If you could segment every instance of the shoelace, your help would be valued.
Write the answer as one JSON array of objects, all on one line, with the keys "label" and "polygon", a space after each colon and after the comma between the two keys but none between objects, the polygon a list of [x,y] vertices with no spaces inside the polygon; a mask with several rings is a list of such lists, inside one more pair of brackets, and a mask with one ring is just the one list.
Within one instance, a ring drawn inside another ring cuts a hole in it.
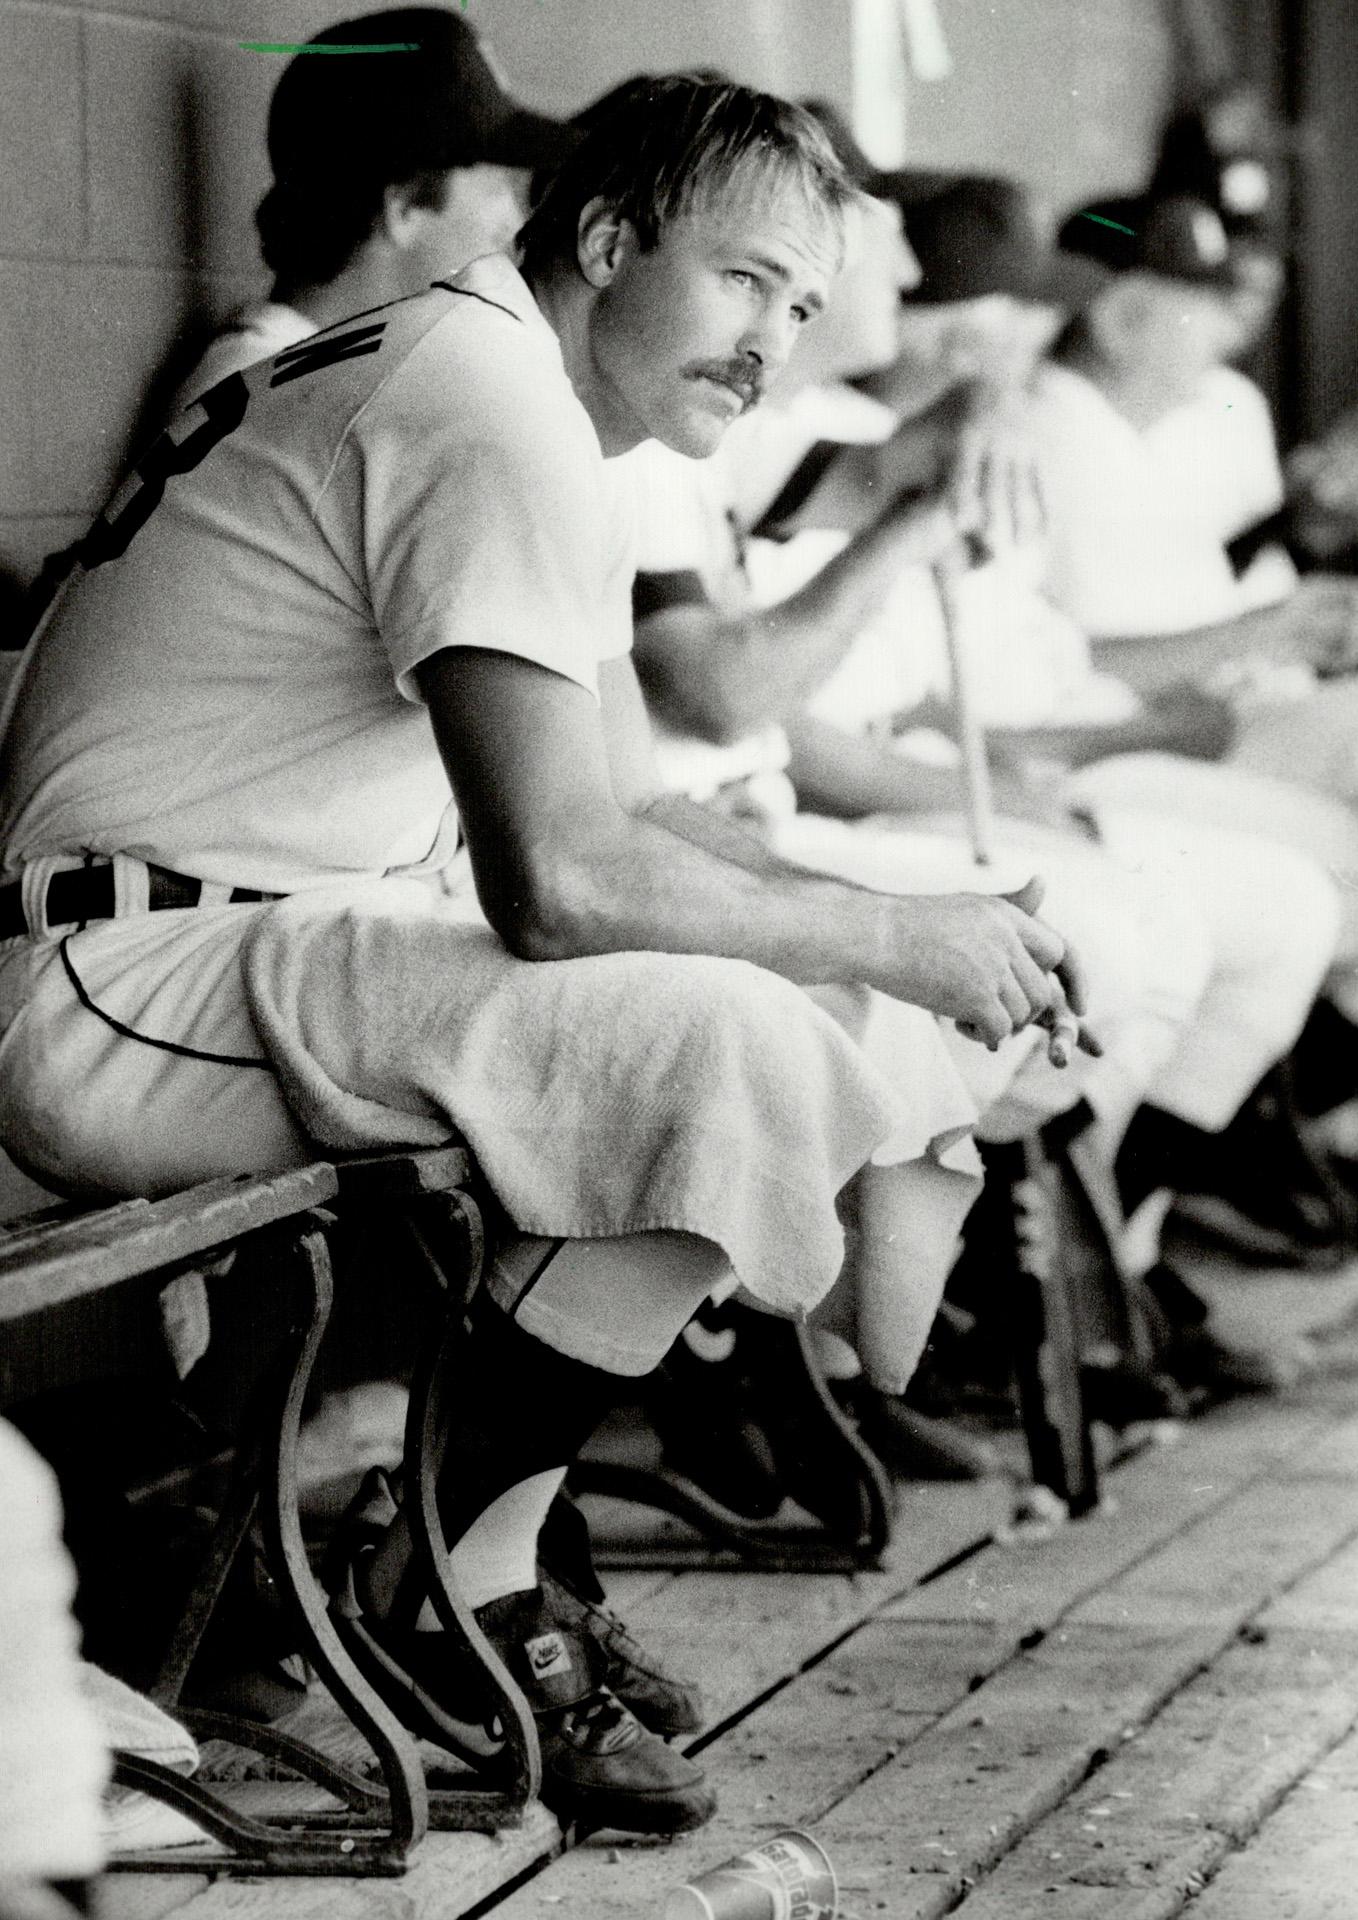
[{"label": "shoelace", "polygon": [[587,1701],[563,1711],[558,1730],[562,1738],[578,1751],[605,1754],[618,1751],[633,1743],[637,1736],[638,1724],[628,1710],[608,1692],[601,1692]]}]

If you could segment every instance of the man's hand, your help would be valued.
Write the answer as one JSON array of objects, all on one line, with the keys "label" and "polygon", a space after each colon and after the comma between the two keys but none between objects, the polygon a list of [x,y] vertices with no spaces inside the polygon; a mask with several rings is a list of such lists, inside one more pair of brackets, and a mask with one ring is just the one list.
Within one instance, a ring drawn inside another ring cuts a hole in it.
[{"label": "man's hand", "polygon": [[1156,743],[1183,756],[1220,760],[1229,752],[1237,734],[1237,719],[1230,701],[1191,682],[1183,681],[1149,692],[1144,701],[1146,714],[1162,729]]},{"label": "man's hand", "polygon": [[917,479],[904,485],[882,517],[884,524],[896,524],[909,547],[902,563],[926,565],[943,564],[962,572],[980,557],[1022,546],[1041,537],[1046,527],[1036,461],[1021,416],[1001,399],[972,397],[949,436],[931,487],[921,492]]},{"label": "man's hand", "polygon": [[1084,976],[1077,956],[1058,933],[1035,915],[1043,894],[1042,882],[1035,878],[1011,895],[970,894],[907,897],[898,900],[904,945],[888,988],[895,996],[955,1021],[962,1034],[992,1048],[1033,1021],[1054,1016],[1068,1006],[1078,1017],[1086,1011]]},{"label": "man's hand", "polygon": [[1271,650],[1278,659],[1304,661],[1324,676],[1336,676],[1358,670],[1358,581],[1334,575],[1312,574],[1304,577],[1289,598],[1273,610],[1276,645]]},{"label": "man's hand", "polygon": [[1046,518],[1035,454],[1022,413],[1005,397],[981,392],[975,400],[959,432],[943,485],[959,534],[972,550],[993,554],[1030,544],[1044,535]]},{"label": "man's hand", "polygon": [[1022,821],[1088,839],[1098,839],[1097,830],[1092,830],[1088,811],[1073,806],[1063,797],[1062,780],[1035,776],[1030,763],[1014,752],[1002,751],[993,756],[991,776],[992,799],[995,811],[1002,819]]}]

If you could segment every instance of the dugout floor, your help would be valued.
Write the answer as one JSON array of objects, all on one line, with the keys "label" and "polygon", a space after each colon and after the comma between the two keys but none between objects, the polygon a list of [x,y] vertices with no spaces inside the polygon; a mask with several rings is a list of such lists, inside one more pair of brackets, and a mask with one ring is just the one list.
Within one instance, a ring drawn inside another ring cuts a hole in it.
[{"label": "dugout floor", "polygon": [[1358,1263],[1336,1278],[1295,1279],[1198,1268],[1228,1322],[1319,1335],[1324,1359],[1316,1375],[1279,1400],[1235,1403],[1124,1459],[1107,1473],[1108,1511],[1039,1539],[1005,1540],[1009,1485],[904,1488],[890,1571],[852,1575],[704,1573],[612,1575],[609,1596],[631,1624],[706,1678],[714,1719],[703,1741],[722,1799],[715,1823],[671,1845],[616,1845],[602,1839],[565,1851],[557,1824],[543,1812],[501,1838],[431,1835],[401,1881],[240,1881],[117,1875],[105,1884],[99,1920],[446,1920],[486,1912],[502,1920],[658,1920],[667,1888],[783,1825],[812,1827],[840,1870],[843,1920],[1163,1920],[1187,1910],[1198,1920],[1353,1920],[1358,1913]]}]

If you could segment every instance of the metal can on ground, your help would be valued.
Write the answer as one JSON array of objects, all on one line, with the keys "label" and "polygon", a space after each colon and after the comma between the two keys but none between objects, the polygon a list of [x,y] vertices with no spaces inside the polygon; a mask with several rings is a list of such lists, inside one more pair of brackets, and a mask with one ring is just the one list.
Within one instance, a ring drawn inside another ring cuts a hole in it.
[{"label": "metal can on ground", "polygon": [[835,1920],[839,1910],[837,1879],[827,1853],[813,1837],[799,1830],[786,1830],[671,1891],[666,1901],[663,1920]]}]

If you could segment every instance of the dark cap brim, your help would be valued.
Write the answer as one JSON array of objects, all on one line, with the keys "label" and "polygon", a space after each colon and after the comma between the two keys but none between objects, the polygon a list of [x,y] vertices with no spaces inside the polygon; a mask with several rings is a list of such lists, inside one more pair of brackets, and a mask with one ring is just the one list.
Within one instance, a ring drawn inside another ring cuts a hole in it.
[{"label": "dark cap brim", "polygon": [[524,108],[514,108],[491,127],[484,129],[477,143],[476,158],[487,163],[532,170],[558,167],[579,144],[582,135],[572,126]]},{"label": "dark cap brim", "polygon": [[1085,309],[1116,277],[1112,269],[1089,257],[1053,246],[1041,264],[1025,297],[1075,313]]}]

